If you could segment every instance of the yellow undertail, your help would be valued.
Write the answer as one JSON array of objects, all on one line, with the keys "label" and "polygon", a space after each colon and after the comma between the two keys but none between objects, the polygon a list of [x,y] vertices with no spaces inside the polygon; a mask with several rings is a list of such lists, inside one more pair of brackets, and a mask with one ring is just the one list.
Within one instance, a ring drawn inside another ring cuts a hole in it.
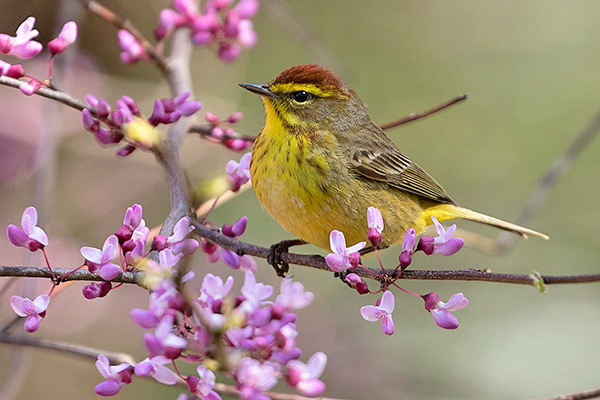
[{"label": "yellow undertail", "polygon": [[427,226],[432,224],[431,216],[435,216],[439,221],[461,218],[485,224],[492,226],[515,233],[526,238],[528,235],[535,236],[548,240],[548,236],[539,232],[483,214],[464,208],[448,204],[442,204],[425,209],[421,214],[419,223],[423,229]]}]

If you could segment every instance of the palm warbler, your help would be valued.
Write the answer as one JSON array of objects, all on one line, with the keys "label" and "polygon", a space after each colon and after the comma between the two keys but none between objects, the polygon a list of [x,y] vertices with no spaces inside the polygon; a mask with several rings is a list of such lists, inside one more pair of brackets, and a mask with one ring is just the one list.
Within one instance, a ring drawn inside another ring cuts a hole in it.
[{"label": "palm warbler", "polygon": [[244,88],[261,96],[266,110],[266,123],[254,142],[250,169],[253,188],[264,209],[286,229],[301,239],[328,251],[330,231],[336,229],[344,233],[349,244],[366,240],[368,232],[366,216],[367,207],[374,206],[381,211],[385,224],[380,247],[384,248],[401,241],[408,229],[413,228],[419,233],[432,223],[431,216],[435,216],[439,221],[460,218],[476,221],[516,233],[522,236],[533,235],[548,239],[544,234],[460,207],[453,201],[442,187],[425,171],[400,152],[396,146],[370,118],[366,107],[356,94],[332,72],[320,66],[307,64],[291,67],[280,74],[267,85],[239,84]]}]

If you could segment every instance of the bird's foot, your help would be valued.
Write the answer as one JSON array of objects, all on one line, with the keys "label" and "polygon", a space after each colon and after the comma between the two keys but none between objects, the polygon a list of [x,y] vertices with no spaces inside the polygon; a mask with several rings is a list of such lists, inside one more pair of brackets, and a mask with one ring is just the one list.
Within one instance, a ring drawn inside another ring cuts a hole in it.
[{"label": "bird's foot", "polygon": [[267,262],[274,268],[276,272],[279,277],[285,277],[285,275],[289,270],[289,264],[281,260],[281,256],[283,253],[287,253],[290,247],[309,243],[300,239],[291,239],[289,240],[284,240],[278,243],[274,244],[270,246],[270,252],[267,258]]}]

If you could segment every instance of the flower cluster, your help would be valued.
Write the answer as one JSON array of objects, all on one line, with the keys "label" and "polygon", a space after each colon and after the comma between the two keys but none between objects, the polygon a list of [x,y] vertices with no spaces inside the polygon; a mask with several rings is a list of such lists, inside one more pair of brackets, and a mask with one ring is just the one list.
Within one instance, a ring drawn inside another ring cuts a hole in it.
[{"label": "flower cluster", "polygon": [[[112,367],[108,365],[104,356],[98,358],[97,367],[106,380],[95,387],[96,393],[107,396],[116,394],[124,384],[131,382],[132,371],[138,376],[151,376],[163,384],[174,384],[179,377],[186,382],[190,392],[201,399],[212,400],[221,399],[213,389],[215,375],[209,366],[227,365],[234,378],[242,400],[257,399],[268,399],[264,392],[270,389],[282,378],[303,395],[316,396],[326,388],[319,379],[328,358],[322,353],[315,353],[306,364],[298,360],[301,352],[296,346],[295,310],[305,307],[312,302],[313,294],[304,290],[302,284],[287,278],[282,281],[279,294],[274,301],[268,301],[274,292],[271,286],[258,282],[251,271],[246,271],[244,284],[241,289],[241,295],[234,296],[229,295],[235,280],[230,275],[225,281],[209,273],[204,277],[199,296],[193,301],[191,309],[185,306],[185,301],[170,280],[156,287],[150,296],[149,310],[131,309],[131,317],[142,328],[155,330],[144,334],[143,340],[149,356],[133,369],[127,363]],[[188,362],[200,363],[196,370],[197,374],[183,376],[167,367],[179,359]]]},{"label": "flower cluster", "polygon": [[[438,234],[438,237],[421,237],[417,245],[417,236],[414,229],[410,229],[406,232],[402,245],[402,251],[399,257],[399,263],[395,270],[389,275],[382,269],[387,278],[393,279],[390,284],[405,292],[423,298],[426,310],[432,314],[437,325],[445,329],[458,329],[458,320],[450,313],[468,305],[468,301],[462,293],[454,294],[447,303],[441,302],[438,295],[434,292],[424,295],[419,295],[403,289],[395,283],[397,273],[401,273],[411,264],[414,253],[421,250],[428,255],[435,254],[450,255],[455,254],[464,244],[463,238],[451,238],[457,226],[453,225],[446,231],[433,215],[432,220]],[[346,241],[343,233],[334,229],[330,235],[330,245],[333,252],[326,256],[326,262],[330,269],[337,273],[355,269],[360,265],[360,252],[366,245],[365,241],[346,248]],[[372,322],[381,320],[381,326],[384,333],[390,335],[394,333],[395,329],[392,318],[395,302],[393,294],[387,289],[388,283],[382,276],[377,276],[385,282],[383,295],[374,306],[365,306],[361,308],[361,314],[365,320]],[[382,240],[382,235],[384,228],[384,223],[380,210],[374,207],[369,207],[367,211],[367,225],[369,229],[367,237],[376,252]],[[344,278],[347,283],[356,289],[359,294],[364,294],[370,292],[366,283],[357,273],[349,273]]]},{"label": "flower cluster", "polygon": [[[90,247],[81,247],[81,253],[90,271],[97,274],[107,281],[116,278],[122,271],[131,271],[136,268],[141,269],[145,268],[147,274],[145,285],[150,288],[155,289],[156,282],[172,277],[176,272],[173,268],[181,258],[195,252],[199,245],[198,241],[186,237],[192,230],[189,217],[184,217],[177,223],[172,236],[156,236],[153,240],[151,250],[159,250],[159,263],[145,259],[150,250],[146,251],[146,243],[148,239],[149,231],[142,216],[142,206],[135,204],[127,210],[122,226],[112,235],[107,238],[102,249]],[[84,287],[83,293],[86,298],[91,299],[105,296],[111,289],[110,282],[94,283]],[[112,262],[120,252],[121,266]]]},{"label": "flower cluster", "polygon": [[226,125],[237,123],[242,117],[242,112],[236,112],[230,115],[224,120],[219,119],[219,117],[213,113],[207,112],[205,116],[206,121],[210,123],[212,128],[209,136],[205,136],[206,139],[223,144],[227,148],[234,151],[242,151],[248,148],[251,144],[251,142],[247,140],[233,138],[234,134],[234,130],[229,127],[223,127]]},{"label": "flower cluster", "polygon": [[[137,148],[148,150],[152,149],[161,139],[160,133],[155,129],[158,124],[170,124],[176,122],[183,116],[191,116],[201,108],[201,102],[193,100],[187,100],[190,95],[190,91],[185,91],[172,99],[159,99],[155,101],[154,109],[152,115],[146,120],[141,117],[140,110],[137,104],[132,98],[125,96],[116,101],[117,109],[112,111],[108,102],[103,99],[99,99],[92,95],[87,95],[86,100],[91,108],[82,110],[83,127],[93,134],[98,143],[104,146],[118,143],[125,139],[127,145],[117,151],[117,155],[126,156],[130,154]],[[102,121],[109,129],[101,126]],[[90,110],[94,111],[95,117]]]},{"label": "flower cluster", "polygon": [[[249,271],[256,272],[257,268],[256,262],[251,256],[247,255],[240,256],[231,250],[222,248],[219,246],[202,238],[201,241],[201,249],[207,255],[207,260],[211,263],[215,263],[220,259],[228,266],[233,269],[240,269],[244,271]],[[245,232],[248,218],[245,215],[232,225],[226,224],[221,228],[221,232],[227,236],[234,238],[241,236]]]},{"label": "flower cluster", "polygon": [[[39,31],[33,28],[35,21],[35,17],[30,17],[18,27],[15,36],[0,33],[0,53],[15,56],[21,59],[28,59],[37,55],[43,48],[42,44],[33,40],[39,35]],[[51,77],[52,61],[55,55],[62,53],[66,47],[73,43],[77,37],[77,26],[75,22],[69,21],[63,27],[58,37],[48,43],[48,48],[51,54],[49,73]],[[28,76],[20,63],[13,65],[0,60],[0,76],[7,76],[16,79]],[[40,86],[47,86],[47,83],[34,78],[28,77],[28,81],[22,83],[19,88],[25,95],[31,95],[37,91]]]},{"label": "flower cluster", "polygon": [[258,11],[258,0],[240,0],[232,7],[232,0],[208,0],[204,6],[204,11],[202,15],[193,0],[173,0],[173,8],[163,9],[160,14],[159,24],[154,33],[157,40],[161,40],[178,28],[187,27],[192,29],[192,42],[197,45],[213,45],[220,59],[227,62],[235,60],[241,53],[242,48],[252,48],[256,42],[256,34],[253,29],[252,19]]}]

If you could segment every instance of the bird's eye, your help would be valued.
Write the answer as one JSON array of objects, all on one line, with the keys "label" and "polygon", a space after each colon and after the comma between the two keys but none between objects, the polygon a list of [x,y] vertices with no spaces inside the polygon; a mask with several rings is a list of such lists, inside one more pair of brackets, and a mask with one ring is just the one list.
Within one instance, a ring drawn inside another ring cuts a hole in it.
[{"label": "bird's eye", "polygon": [[310,97],[310,94],[305,91],[301,90],[300,91],[296,91],[293,96],[294,100],[299,103],[302,103],[308,101]]}]

